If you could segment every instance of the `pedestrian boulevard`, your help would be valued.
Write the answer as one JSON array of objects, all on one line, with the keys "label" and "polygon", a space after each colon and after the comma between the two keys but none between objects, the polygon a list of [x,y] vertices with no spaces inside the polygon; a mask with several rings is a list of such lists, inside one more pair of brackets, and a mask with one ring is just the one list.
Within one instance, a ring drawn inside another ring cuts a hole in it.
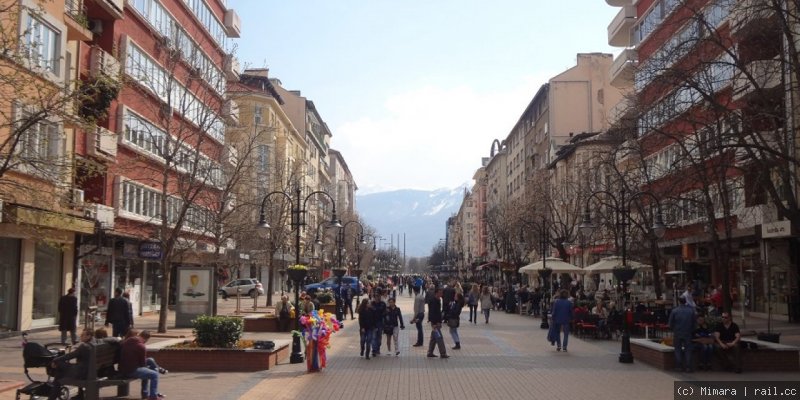
[{"label": "pedestrian boulevard", "polygon": [[[594,399],[673,399],[673,382],[677,380],[799,380],[797,373],[769,373],[747,372],[741,375],[722,372],[699,372],[688,374],[660,371],[636,360],[632,365],[617,362],[620,342],[570,337],[569,353],[557,352],[546,340],[546,331],[539,327],[541,320],[493,310],[489,323],[468,324],[468,309],[463,310],[460,331],[462,350],[452,350],[453,342],[446,327],[442,328],[450,359],[426,358],[429,329],[425,326],[425,347],[411,347],[416,337],[415,327],[409,323],[413,301],[407,296],[398,296],[398,306],[403,310],[406,329],[401,331],[400,356],[387,355],[384,339],[381,356],[367,360],[359,356],[359,340],[357,320],[346,319],[344,329],[333,335],[327,366],[321,373],[306,373],[305,364],[284,363],[271,370],[255,373],[200,373],[172,372],[161,377],[160,390],[171,400],[214,399],[354,399],[485,399],[489,398]],[[0,379],[24,380],[19,338],[0,339]],[[146,328],[157,319],[143,316],[137,323],[137,328]],[[14,390],[0,393],[0,400],[13,399]],[[55,332],[35,334],[31,337],[56,336]],[[138,394],[138,382],[131,386],[131,395]],[[190,330],[169,330],[174,334],[188,334]],[[113,396],[114,389],[106,389],[102,395]]]}]

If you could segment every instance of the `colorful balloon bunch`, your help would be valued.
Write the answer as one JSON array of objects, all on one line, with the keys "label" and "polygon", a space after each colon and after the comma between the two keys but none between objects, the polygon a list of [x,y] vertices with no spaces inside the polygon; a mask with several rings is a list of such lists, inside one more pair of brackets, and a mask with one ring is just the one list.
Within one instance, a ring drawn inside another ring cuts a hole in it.
[{"label": "colorful balloon bunch", "polygon": [[312,311],[311,315],[304,315],[300,317],[299,321],[302,328],[302,337],[306,347],[306,355],[308,371],[318,371],[326,366],[326,351],[330,346],[330,336],[339,330],[341,326],[340,322],[330,313],[321,309]]}]

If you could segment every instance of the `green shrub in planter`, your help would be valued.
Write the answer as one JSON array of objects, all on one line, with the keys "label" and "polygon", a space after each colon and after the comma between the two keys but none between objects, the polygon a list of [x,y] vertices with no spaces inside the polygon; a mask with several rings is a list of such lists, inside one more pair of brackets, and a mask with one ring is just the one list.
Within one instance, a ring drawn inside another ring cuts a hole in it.
[{"label": "green shrub in planter", "polygon": [[193,333],[199,346],[202,347],[233,348],[242,337],[243,329],[243,324],[242,319],[234,317],[218,316],[204,316],[199,317],[192,321],[193,325]]},{"label": "green shrub in planter", "polygon": [[318,300],[320,304],[327,304],[333,302],[333,296],[331,292],[326,290],[326,291],[319,292],[317,295],[317,300]]}]

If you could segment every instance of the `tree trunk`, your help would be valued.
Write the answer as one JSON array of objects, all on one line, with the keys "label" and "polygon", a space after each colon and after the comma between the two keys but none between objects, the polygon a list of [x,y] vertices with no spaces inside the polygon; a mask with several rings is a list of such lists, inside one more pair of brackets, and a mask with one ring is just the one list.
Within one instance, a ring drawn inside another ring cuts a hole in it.
[{"label": "tree trunk", "polygon": [[167,326],[168,308],[170,287],[171,275],[171,269],[168,262],[162,256],[162,264],[161,266],[163,274],[160,306],[158,327],[157,332],[160,333],[167,333]]}]

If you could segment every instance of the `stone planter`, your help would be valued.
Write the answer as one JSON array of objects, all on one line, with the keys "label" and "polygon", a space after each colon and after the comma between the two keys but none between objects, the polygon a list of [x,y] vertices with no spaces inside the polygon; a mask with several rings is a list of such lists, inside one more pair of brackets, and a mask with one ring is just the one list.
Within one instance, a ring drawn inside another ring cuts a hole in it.
[{"label": "stone planter", "polygon": [[[280,332],[280,324],[278,318],[273,316],[255,315],[253,316],[247,316],[243,318],[243,328],[244,332]],[[288,332],[295,329],[296,325],[296,319],[290,319],[288,325]]]},{"label": "stone planter", "polygon": [[[796,347],[783,345],[757,340],[748,339],[743,341],[757,344],[758,349],[741,349],[743,371],[800,371],[800,350]],[[672,370],[674,366],[674,348],[649,339],[631,339],[631,349],[634,359],[664,370]],[[722,366],[718,364],[717,358],[713,356],[713,370],[718,371],[722,370]],[[693,359],[695,363],[699,360],[699,354],[695,353]]]},{"label": "stone planter", "polygon": [[168,348],[168,346],[180,343],[185,339],[173,339],[147,346],[147,357],[153,357],[160,366],[174,372],[250,372],[268,370],[280,362],[285,362],[289,357],[289,340],[276,341],[275,349],[269,350],[209,348]]},{"label": "stone planter", "polygon": [[305,278],[308,272],[308,270],[302,269],[287,269],[288,278],[295,282],[302,282]]}]

